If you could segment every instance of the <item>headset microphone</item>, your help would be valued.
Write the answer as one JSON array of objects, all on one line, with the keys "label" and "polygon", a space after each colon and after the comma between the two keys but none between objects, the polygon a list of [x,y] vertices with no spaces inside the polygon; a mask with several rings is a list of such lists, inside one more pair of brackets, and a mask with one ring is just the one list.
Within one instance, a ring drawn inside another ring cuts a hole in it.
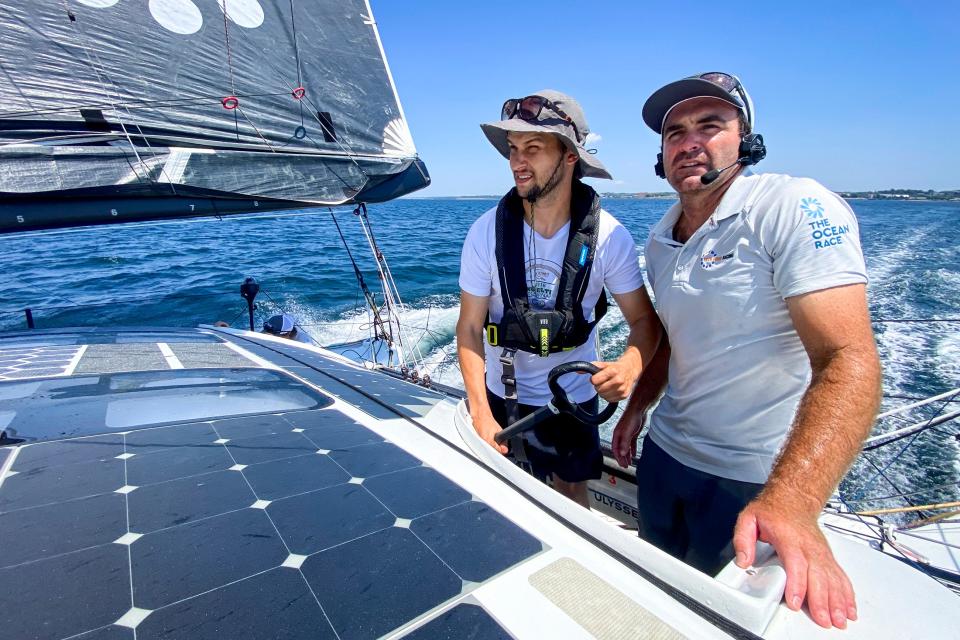
[{"label": "headset microphone", "polygon": [[737,161],[730,165],[719,170],[715,169],[707,172],[700,179],[702,184],[708,185],[717,180],[722,173],[733,167],[738,165],[747,166],[756,164],[765,158],[766,154],[766,148],[762,136],[758,134],[748,134],[742,137],[739,148]]},{"label": "headset microphone", "polygon": [[[717,180],[722,173],[737,165],[747,166],[756,164],[766,157],[766,148],[762,135],[756,134],[748,134],[742,137],[739,148],[737,161],[726,167],[709,171],[701,176],[700,180],[704,185],[708,185]],[[657,162],[654,168],[658,177],[666,179],[666,174],[662,152],[657,154]]]},{"label": "headset microphone", "polygon": [[714,169],[702,175],[700,178],[701,184],[708,185],[717,180],[722,173],[735,166],[742,164],[742,162],[739,158],[737,161],[721,169]]}]

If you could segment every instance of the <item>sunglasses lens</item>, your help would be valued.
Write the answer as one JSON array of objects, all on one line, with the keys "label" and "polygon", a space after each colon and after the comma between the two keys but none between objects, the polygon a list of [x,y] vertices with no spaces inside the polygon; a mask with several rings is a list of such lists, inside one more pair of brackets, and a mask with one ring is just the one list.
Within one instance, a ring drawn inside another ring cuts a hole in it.
[{"label": "sunglasses lens", "polygon": [[529,96],[521,100],[519,107],[519,117],[524,120],[535,120],[539,116],[545,101],[541,96]]},{"label": "sunglasses lens", "polygon": [[714,72],[701,75],[700,78],[719,86],[728,92],[733,92],[738,87],[739,83],[734,77],[728,74],[720,72]]},{"label": "sunglasses lens", "polygon": [[501,120],[507,120],[511,118],[515,115],[519,101],[518,99],[509,99],[504,102],[501,112]]}]

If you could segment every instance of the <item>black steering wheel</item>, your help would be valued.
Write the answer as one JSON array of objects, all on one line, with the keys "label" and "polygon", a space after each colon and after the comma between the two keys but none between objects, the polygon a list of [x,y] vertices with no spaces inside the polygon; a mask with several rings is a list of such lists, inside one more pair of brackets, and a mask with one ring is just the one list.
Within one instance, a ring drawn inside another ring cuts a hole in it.
[{"label": "black steering wheel", "polygon": [[575,361],[559,365],[551,370],[548,376],[548,385],[553,395],[552,399],[548,405],[539,409],[533,413],[509,426],[496,434],[495,441],[500,444],[520,433],[530,430],[545,419],[561,412],[572,415],[585,424],[596,426],[608,420],[616,410],[618,403],[609,403],[602,411],[595,413],[588,411],[579,404],[570,400],[566,391],[559,385],[559,378],[566,374],[584,372],[592,375],[599,372],[600,368],[587,361]]}]

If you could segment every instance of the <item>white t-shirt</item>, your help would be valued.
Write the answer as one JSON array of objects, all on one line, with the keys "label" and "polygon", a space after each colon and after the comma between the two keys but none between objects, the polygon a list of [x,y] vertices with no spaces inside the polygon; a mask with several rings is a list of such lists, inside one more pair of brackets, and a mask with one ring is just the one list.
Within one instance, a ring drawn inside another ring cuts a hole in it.
[{"label": "white t-shirt", "polygon": [[793,421],[800,398],[808,386],[811,372],[807,355],[790,318],[785,299],[808,292],[867,281],[856,218],[845,201],[813,180],[782,175],[749,173],[737,177],[710,218],[683,245],[674,241],[672,229],[680,214],[680,204],[675,204],[652,230],[645,249],[648,278],[654,291],[656,308],[665,327],[672,348],[667,389],[651,420],[651,437],[668,454],[689,467],[734,480],[763,483]]},{"label": "white t-shirt", "polygon": [[[598,240],[591,274],[582,304],[585,317],[590,321],[603,286],[612,294],[628,293],[644,287],[635,243],[629,232],[608,212],[601,210],[599,218]],[[499,322],[504,314],[495,252],[496,246],[495,233],[496,207],[481,216],[472,226],[465,240],[462,252],[459,284],[462,290],[472,295],[488,297],[491,322]],[[570,230],[569,222],[551,238],[544,238],[524,222],[524,259],[529,302],[542,309],[554,309],[558,285]],[[518,350],[514,360],[519,403],[537,406],[544,406],[552,397],[547,384],[547,375],[552,368],[565,362],[578,360],[597,361],[595,326],[589,340],[572,350],[543,357]],[[499,357],[503,349],[485,344],[486,382],[488,388],[502,398],[505,394]],[[559,380],[573,401],[582,402],[591,399],[596,393],[587,375],[570,374]]]}]

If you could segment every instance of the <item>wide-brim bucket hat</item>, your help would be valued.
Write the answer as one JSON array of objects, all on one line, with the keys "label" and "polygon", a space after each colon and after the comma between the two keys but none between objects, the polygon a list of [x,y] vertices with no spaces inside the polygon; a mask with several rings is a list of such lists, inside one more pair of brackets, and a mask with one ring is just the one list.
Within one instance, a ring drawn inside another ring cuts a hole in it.
[{"label": "wide-brim bucket hat", "polygon": [[593,152],[585,148],[584,143],[590,131],[582,109],[577,101],[565,94],[554,90],[542,90],[530,95],[540,96],[554,103],[568,115],[575,126],[545,105],[536,121],[530,121],[515,117],[505,120],[481,124],[481,128],[489,141],[504,157],[509,159],[510,152],[507,137],[509,132],[546,132],[558,136],[567,148],[578,155],[581,173],[585,177],[612,179],[611,175],[604,165],[596,158]]}]

